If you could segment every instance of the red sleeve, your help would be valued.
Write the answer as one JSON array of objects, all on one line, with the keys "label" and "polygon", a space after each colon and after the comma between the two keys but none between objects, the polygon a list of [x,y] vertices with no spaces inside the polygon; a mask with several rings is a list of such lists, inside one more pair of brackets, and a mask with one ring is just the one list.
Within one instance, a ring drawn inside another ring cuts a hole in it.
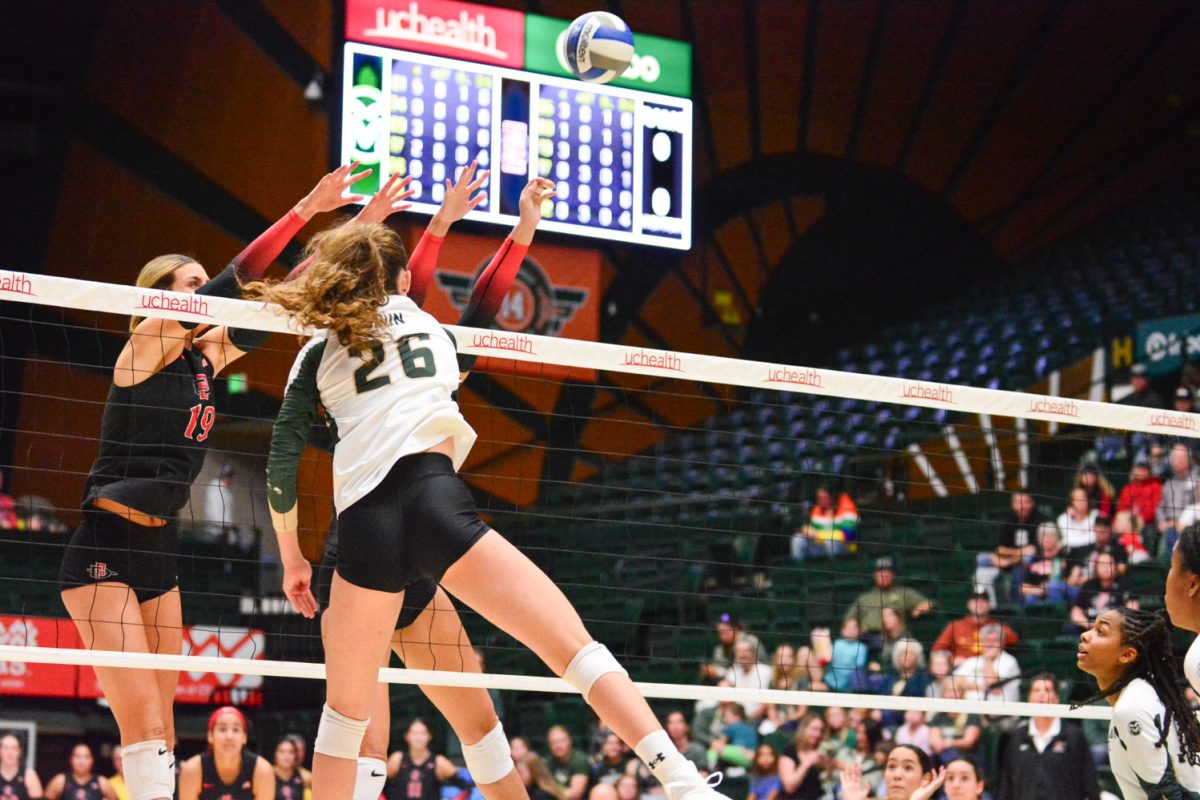
[{"label": "red sleeve", "polygon": [[444,241],[443,237],[434,236],[427,229],[410,256],[408,262],[408,268],[412,276],[410,289],[408,295],[418,306],[422,306],[436,269],[441,245]]},{"label": "red sleeve", "polygon": [[1117,508],[1118,512],[1132,509],[1131,489],[1131,485],[1127,484],[1121,491],[1119,496]]},{"label": "red sleeve", "polygon": [[292,209],[284,216],[253,241],[233,259],[232,263],[235,267],[240,278],[244,280],[260,280],[272,262],[276,260],[290,241],[305,225],[306,221]]},{"label": "red sleeve", "polygon": [[943,630],[934,643],[930,652],[949,652],[953,655],[956,650],[954,632],[954,623],[949,623]]},{"label": "red sleeve", "polygon": [[284,278],[284,282],[292,281],[297,279],[305,273],[313,261],[313,256],[309,256],[289,272],[287,276]]},{"label": "red sleeve", "polygon": [[511,238],[507,238],[480,276],[474,287],[470,301],[460,320],[459,325],[482,327],[491,323],[500,309],[502,303],[512,285],[529,249],[528,245],[517,245]]},{"label": "red sleeve", "polygon": [[1005,647],[1012,647],[1020,643],[1020,637],[1015,630],[1005,623],[1002,623],[1005,637]]}]

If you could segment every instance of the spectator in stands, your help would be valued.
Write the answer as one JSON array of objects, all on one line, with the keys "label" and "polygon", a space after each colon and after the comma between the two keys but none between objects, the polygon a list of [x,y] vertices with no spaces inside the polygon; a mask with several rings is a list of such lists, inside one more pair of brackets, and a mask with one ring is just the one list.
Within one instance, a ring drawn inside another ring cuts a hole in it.
[{"label": "spectator in stands", "polygon": [[620,800],[615,787],[607,784],[599,784],[591,788],[587,796],[589,800]]},{"label": "spectator in stands", "polygon": [[1063,632],[1068,635],[1077,635],[1092,626],[1098,616],[1110,608],[1121,606],[1129,608],[1138,608],[1139,604],[1130,592],[1120,584],[1116,561],[1111,553],[1106,552],[1096,555],[1093,576],[1082,586],[1070,613],[1070,625]]},{"label": "spectator in stands", "polygon": [[825,671],[824,682],[832,691],[839,692],[857,691],[863,688],[865,683],[865,670],[868,658],[868,648],[860,639],[860,630],[858,621],[852,617],[843,621],[840,638],[833,642],[831,658]]},{"label": "spectator in stands", "polygon": [[904,722],[896,729],[893,739],[897,746],[904,745],[915,747],[932,756],[932,747],[931,743],[932,731],[926,720],[925,712],[918,710],[909,710],[904,713]]},{"label": "spectator in stands", "polygon": [[603,783],[615,785],[619,777],[628,773],[631,765],[628,748],[617,735],[609,733],[605,738],[601,750],[590,770],[592,784]]},{"label": "spectator in stands", "polygon": [[1073,564],[1066,556],[1058,530],[1054,523],[1047,522],[1040,526],[1038,536],[1040,555],[1031,562],[1025,572],[1021,589],[1024,605],[1029,606],[1046,604],[1064,605],[1073,600],[1075,592],[1068,582]]},{"label": "spectator in stands", "polygon": [[1173,402],[1173,410],[1182,413],[1194,413],[1196,410],[1194,392],[1188,387],[1180,384],[1175,390]]},{"label": "spectator in stands", "polygon": [[725,772],[727,778],[735,778],[744,776],[748,767],[752,765],[758,742],[758,736],[754,726],[748,720],[746,710],[742,704],[731,702],[724,705],[722,715],[724,726],[721,736],[714,740],[708,754],[710,764],[717,764],[716,768]]},{"label": "spectator in stands", "polygon": [[1004,629],[999,625],[992,625],[981,631],[982,653],[966,660],[955,669],[954,673],[962,690],[964,699],[1005,701],[1014,702],[1019,701],[1019,688],[1020,668],[1016,658],[1004,650]]},{"label": "spectator in stands", "polygon": [[903,616],[894,608],[887,607],[881,610],[881,616],[883,627],[880,638],[879,662],[885,666],[891,662],[895,643],[907,637],[908,633],[906,622]]},{"label": "spectator in stands", "polygon": [[981,762],[975,757],[967,756],[943,761],[945,765],[945,774],[944,795],[946,800],[977,800],[982,797],[992,800],[990,795],[985,794],[986,776]]},{"label": "spectator in stands", "polygon": [[[120,744],[113,746],[111,753],[111,759],[114,771],[113,775],[109,776],[109,782],[113,789],[118,800],[131,800],[125,780],[124,773],[123,753]],[[4,776],[0,773],[0,782]]]},{"label": "spectator in stands", "polygon": [[[906,638],[899,641],[893,649],[888,678],[882,693],[895,696],[919,698],[927,696],[932,680],[927,668],[923,646],[916,639]],[[896,711],[884,711],[881,718],[885,726],[892,727],[901,723],[902,715]]]},{"label": "spectator in stands", "polygon": [[669,713],[666,720],[665,729],[680,753],[687,759],[695,764],[700,771],[707,771],[707,763],[706,748],[690,739],[690,726],[686,717],[682,711],[676,710]]},{"label": "spectator in stands", "polygon": [[[814,657],[808,647],[802,647],[799,656],[795,648],[785,643],[778,646],[772,660],[772,675],[770,688],[787,691],[804,691],[814,688],[808,662]],[[791,736],[800,720],[806,713],[806,706],[766,704],[764,715],[764,726],[760,728],[760,732],[769,733],[777,731],[784,735]],[[799,663],[798,658],[804,658],[803,666]]]},{"label": "spectator in stands", "polygon": [[942,698],[955,699],[959,697],[953,673],[954,668],[950,654],[944,651],[935,651],[930,654],[929,663],[930,684],[926,696],[937,699]]},{"label": "spectator in stands", "polygon": [[778,800],[782,790],[782,786],[779,776],[779,756],[774,746],[764,743],[758,746],[754,761],[751,788],[746,800]]},{"label": "spectator in stands", "polygon": [[556,724],[547,731],[547,742],[550,752],[550,757],[547,761],[547,766],[555,780],[565,788],[565,800],[581,800],[586,795],[589,785],[590,766],[587,757],[575,750],[573,740],[566,728]]},{"label": "spectator in stands", "polygon": [[826,708],[823,715],[826,725],[826,732],[821,744],[820,750],[826,758],[826,763],[831,765],[841,761],[852,760],[855,746],[855,732],[845,708],[838,706],[831,706]]},{"label": "spectator in stands", "polygon": [[1169,557],[1179,530],[1178,519],[1184,510],[1196,502],[1198,477],[1193,465],[1189,448],[1183,444],[1175,444],[1169,452],[1170,478],[1163,483],[1161,499],[1155,515],[1157,529],[1160,534],[1160,539],[1157,543],[1147,542],[1147,547],[1153,555]]},{"label": "spectator in stands", "polygon": [[994,586],[994,597],[1001,602],[1018,599],[1024,564],[1037,554],[1036,535],[1037,529],[1043,518],[1029,493],[1020,491],[1013,493],[1010,505],[1011,513],[1000,525],[997,537],[997,545],[994,551],[978,554],[975,584],[990,588]]},{"label": "spectator in stands", "polygon": [[33,767],[24,765],[24,756],[21,743],[17,736],[11,733],[6,733],[0,737],[0,797],[20,797],[22,788],[30,800],[40,800],[43,795],[43,787],[39,777]]},{"label": "spectator in stands", "polygon": [[874,579],[874,588],[863,593],[854,601],[844,615],[845,620],[854,619],[858,624],[860,633],[867,639],[877,642],[883,629],[882,610],[890,607],[900,612],[905,619],[918,617],[932,609],[932,603],[920,592],[910,587],[895,585],[896,574],[893,559],[889,556],[883,556],[875,560]]},{"label": "spectator in stands", "polygon": [[1009,626],[998,622],[991,617],[991,606],[987,592],[978,587],[967,600],[968,614],[964,617],[954,620],[944,628],[933,644],[932,650],[948,652],[956,665],[967,659],[981,654],[980,631],[984,628],[997,623],[1003,628],[1006,648],[1014,646],[1020,642],[1018,634]]},{"label": "spectator in stands", "polygon": [[516,769],[524,785],[529,796],[529,800],[565,800],[565,789],[553,778],[541,757],[535,753],[527,751],[520,756],[514,755]]},{"label": "spectator in stands", "polygon": [[1091,546],[1095,538],[1094,523],[1099,513],[1091,505],[1091,500],[1087,492],[1081,488],[1073,488],[1070,493],[1067,509],[1057,518],[1057,526],[1065,549],[1069,557],[1076,558],[1087,548]]},{"label": "spectator in stands", "polygon": [[793,557],[798,561],[810,558],[839,556],[856,551],[856,534],[859,516],[857,507],[851,497],[845,492],[840,493],[835,506],[832,492],[826,485],[817,487],[814,503],[808,520],[792,537],[791,545]]},{"label": "spectator in stands", "polygon": [[779,771],[782,788],[780,800],[821,800],[825,794],[821,775],[828,766],[819,749],[825,733],[825,724],[821,716],[811,715],[803,720],[787,749],[780,754]]},{"label": "spectator in stands", "polygon": [[[997,800],[1098,800],[1101,796],[1091,751],[1081,728],[1072,721],[1053,717],[1035,717],[1011,733],[1001,765]],[[1028,703],[1057,704],[1059,700],[1054,676],[1043,672],[1032,679],[1028,694]]]},{"label": "spectator in stands", "polygon": [[[1133,514],[1129,511],[1119,511],[1113,520],[1113,534],[1118,544],[1125,552],[1129,564],[1139,564],[1151,559],[1146,547],[1142,536],[1135,528]],[[1146,526],[1142,529],[1152,530],[1154,526]]]},{"label": "spectator in stands", "polygon": [[[872,796],[876,796],[883,781],[883,767],[886,762],[886,751],[880,753],[881,744],[890,746],[890,742],[884,741],[882,728],[878,722],[869,717],[855,722],[855,761],[862,764],[863,778]],[[837,769],[845,768],[846,764],[840,764]]]},{"label": "spectator in stands", "polygon": [[1118,579],[1127,573],[1129,557],[1127,551],[1114,540],[1114,531],[1110,520],[1106,517],[1101,516],[1096,519],[1095,526],[1096,540],[1090,548],[1086,550],[1075,568],[1072,584],[1081,586],[1096,575],[1095,563],[1099,555],[1106,554],[1112,557],[1116,565],[1116,572]]},{"label": "spectator in stands", "polygon": [[520,761],[525,754],[532,752],[527,740],[523,737],[519,736],[515,736],[510,739],[510,752],[512,753],[514,761]]},{"label": "spectator in stands", "polygon": [[754,635],[744,631],[740,622],[734,615],[726,613],[719,616],[715,626],[717,641],[708,662],[700,667],[701,682],[712,683],[722,679],[733,664],[735,644],[739,641],[747,641],[751,643],[758,658],[763,652],[760,642]]},{"label": "spectator in stands", "polygon": [[1085,461],[1077,472],[1074,487],[1081,488],[1088,494],[1091,508],[1095,509],[1101,516],[1111,516],[1116,498],[1116,491],[1114,486],[1101,472],[1097,464],[1091,461]]},{"label": "spectator in stands", "polygon": [[1130,370],[1130,380],[1133,391],[1118,402],[1122,404],[1147,408],[1162,409],[1165,405],[1161,397],[1150,385],[1147,366],[1139,363],[1133,365]]},{"label": "spectator in stands", "polygon": [[1132,466],[1129,481],[1119,495],[1117,506],[1118,513],[1125,511],[1132,513],[1134,530],[1139,533],[1146,527],[1155,523],[1155,515],[1162,496],[1162,482],[1151,473],[1150,466],[1146,459],[1138,459]]},{"label": "spectator in stands", "polygon": [[[770,686],[772,678],[772,667],[758,661],[756,656],[757,652],[754,644],[746,640],[737,641],[734,650],[734,662],[723,678],[731,686],[737,688],[764,689]],[[750,720],[759,720],[765,712],[764,703],[745,703],[745,710]]]},{"label": "spectator in stands", "polygon": [[1147,446],[1145,459],[1153,476],[1164,482],[1170,478],[1172,473],[1168,450],[1162,441],[1154,438]]},{"label": "spectator in stands", "polygon": [[617,800],[638,800],[641,796],[641,784],[638,779],[633,775],[627,774],[620,777],[614,786],[617,793]]},{"label": "spectator in stands", "polygon": [[0,529],[17,529],[20,523],[18,517],[14,498],[4,490],[6,485],[6,474],[4,470],[0,470]]},{"label": "spectator in stands", "polygon": [[932,752],[944,766],[957,759],[972,754],[982,735],[983,724],[980,715],[964,712],[957,713],[937,712],[929,720],[931,731],[930,741]]}]

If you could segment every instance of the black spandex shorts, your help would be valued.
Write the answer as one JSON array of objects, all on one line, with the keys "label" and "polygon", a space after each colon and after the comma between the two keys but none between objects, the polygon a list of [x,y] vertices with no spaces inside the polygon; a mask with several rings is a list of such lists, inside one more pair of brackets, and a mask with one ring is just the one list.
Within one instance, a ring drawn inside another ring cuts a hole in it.
[{"label": "black spandex shorts", "polygon": [[468,551],[490,528],[479,518],[471,492],[454,471],[451,460],[445,454],[421,453],[401,458],[377,487],[338,515],[340,543],[336,571],[345,580],[362,588],[398,593],[414,581],[425,580],[439,583],[446,570]]},{"label": "black spandex shorts", "polygon": [[[405,587],[402,607],[394,629],[399,630],[410,626],[428,606],[432,602],[438,586],[432,581],[420,580]],[[336,568],[338,549],[337,545],[327,548],[322,561],[316,568],[316,575],[314,581],[314,593],[319,607],[323,610],[328,608],[333,575]],[[330,536],[336,540],[336,533],[337,520],[335,515],[330,527]]]},{"label": "black spandex shorts", "polygon": [[89,508],[83,512],[83,521],[73,534],[67,546],[59,574],[60,588],[64,590],[81,586],[109,582],[124,583],[133,588],[139,603],[147,602],[165,594],[177,586],[178,524],[173,520],[164,526],[155,528],[141,526],[110,512]]}]

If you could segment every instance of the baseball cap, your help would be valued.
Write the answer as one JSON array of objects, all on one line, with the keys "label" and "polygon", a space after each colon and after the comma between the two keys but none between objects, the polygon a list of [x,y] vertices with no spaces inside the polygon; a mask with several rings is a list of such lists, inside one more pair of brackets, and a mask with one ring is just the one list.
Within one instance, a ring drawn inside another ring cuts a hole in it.
[{"label": "baseball cap", "polygon": [[1175,392],[1175,400],[1192,400],[1192,393],[1190,389],[1185,386],[1179,386]]},{"label": "baseball cap", "polygon": [[1136,377],[1148,377],[1148,370],[1145,364],[1140,363],[1136,363],[1131,366],[1130,371],[1131,376]]},{"label": "baseball cap", "polygon": [[877,571],[885,570],[894,571],[894,564],[893,559],[889,556],[882,556],[875,560],[874,569]]},{"label": "baseball cap", "polygon": [[981,598],[990,600],[990,596],[984,586],[980,585],[976,585],[971,593],[970,598],[973,599]]}]

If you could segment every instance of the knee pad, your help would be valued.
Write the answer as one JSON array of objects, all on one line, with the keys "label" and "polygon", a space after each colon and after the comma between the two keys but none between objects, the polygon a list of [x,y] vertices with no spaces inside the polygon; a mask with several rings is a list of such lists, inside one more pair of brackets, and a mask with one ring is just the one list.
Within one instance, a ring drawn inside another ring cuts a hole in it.
[{"label": "knee pad", "polygon": [[323,709],[314,746],[314,752],[337,758],[357,760],[363,738],[369,723],[369,719],[357,720],[348,717],[334,710],[326,703]]},{"label": "knee pad", "polygon": [[563,680],[581,693],[586,701],[593,686],[598,679],[609,673],[619,673],[628,675],[626,671],[604,645],[593,640],[581,649],[573,658],[562,675]]},{"label": "knee pad", "polygon": [[353,800],[378,800],[383,791],[387,776],[386,764],[383,760],[375,758],[359,757],[357,761],[357,773],[353,796]]},{"label": "knee pad", "polygon": [[125,779],[131,800],[160,800],[172,798],[175,792],[175,778],[165,740],[148,740],[123,747],[122,754],[124,759]]},{"label": "knee pad", "polygon": [[463,744],[462,750],[467,769],[476,784],[493,784],[505,778],[515,767],[508,741],[504,733],[502,724],[498,721],[495,727],[476,743],[471,745]]}]

